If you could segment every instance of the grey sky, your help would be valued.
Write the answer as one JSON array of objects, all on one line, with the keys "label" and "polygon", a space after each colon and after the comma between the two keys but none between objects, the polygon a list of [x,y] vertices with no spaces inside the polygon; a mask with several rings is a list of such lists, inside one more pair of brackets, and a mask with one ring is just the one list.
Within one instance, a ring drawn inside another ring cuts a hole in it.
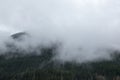
[{"label": "grey sky", "polygon": [[[120,45],[120,36],[119,38],[120,32],[120,1],[118,0],[43,0],[0,0],[0,35],[2,39],[0,40],[1,44],[10,34],[20,31],[25,31],[29,32],[32,36],[31,42],[37,44],[38,42],[40,43],[44,41],[48,43],[52,41],[54,42],[54,41],[58,40],[62,42],[63,44],[61,51],[60,49],[60,54],[58,57],[63,60],[76,60],[80,61],[93,60],[100,57],[104,58],[108,58],[109,54],[108,56],[106,52],[100,52],[99,54],[93,53],[99,48],[109,48],[113,47],[119,49]],[[81,48],[84,50],[79,50]]]}]

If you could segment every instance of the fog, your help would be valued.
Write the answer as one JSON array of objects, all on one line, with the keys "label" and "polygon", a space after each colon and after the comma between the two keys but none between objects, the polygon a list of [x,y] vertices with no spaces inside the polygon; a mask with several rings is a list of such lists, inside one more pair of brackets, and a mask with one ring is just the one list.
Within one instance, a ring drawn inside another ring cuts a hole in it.
[{"label": "fog", "polygon": [[[20,31],[24,31],[29,33],[30,35],[29,39],[24,42],[30,45],[44,44],[49,45],[57,41],[62,43],[60,44],[62,44],[59,50],[59,54],[57,55],[56,59],[59,59],[63,61],[72,61],[74,60],[80,62],[89,61],[93,61],[99,59],[110,59],[110,56],[106,49],[119,49],[120,47],[120,36],[119,38],[120,32],[120,1],[118,0],[43,0],[0,0],[0,38],[1,36],[0,44],[4,46],[3,43],[10,39],[9,38],[10,35]],[[19,43],[23,45],[26,47],[25,44]]]}]

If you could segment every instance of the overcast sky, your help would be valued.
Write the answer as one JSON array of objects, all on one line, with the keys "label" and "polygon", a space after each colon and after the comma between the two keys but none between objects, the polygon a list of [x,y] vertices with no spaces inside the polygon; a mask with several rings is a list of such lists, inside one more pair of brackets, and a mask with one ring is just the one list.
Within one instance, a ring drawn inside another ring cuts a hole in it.
[{"label": "overcast sky", "polygon": [[109,55],[105,52],[95,53],[96,50],[103,48],[115,48],[119,49],[120,45],[120,1],[118,0],[0,0],[0,36],[1,38],[0,43],[2,43],[7,39],[9,35],[15,33],[15,32],[24,31],[29,32],[32,36],[32,37],[31,41],[34,42],[39,43],[44,41],[48,43],[52,41],[61,41],[63,45],[61,51],[60,49],[60,53],[59,58],[63,60],[75,60],[82,61],[93,60],[99,58],[108,58]]}]

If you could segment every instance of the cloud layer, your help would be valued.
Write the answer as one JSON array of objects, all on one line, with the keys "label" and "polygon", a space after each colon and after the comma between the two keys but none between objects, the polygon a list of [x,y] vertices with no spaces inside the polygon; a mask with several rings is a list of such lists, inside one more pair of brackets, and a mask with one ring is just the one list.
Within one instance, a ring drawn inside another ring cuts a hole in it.
[{"label": "cloud layer", "polygon": [[105,51],[102,49],[107,48],[115,48],[119,49],[120,41],[120,36],[119,38],[120,32],[120,1],[118,0],[43,0],[19,0],[21,1],[13,0],[1,0],[0,3],[0,35],[1,39],[0,43],[3,43],[8,36],[13,33],[21,31],[25,31],[30,33],[31,35],[30,43],[36,44],[41,43],[49,44],[49,43],[53,42],[58,41],[62,42],[62,47],[61,47],[59,55],[56,57],[62,60],[69,61],[75,60],[80,62],[94,60],[100,58],[109,58],[109,54]]}]

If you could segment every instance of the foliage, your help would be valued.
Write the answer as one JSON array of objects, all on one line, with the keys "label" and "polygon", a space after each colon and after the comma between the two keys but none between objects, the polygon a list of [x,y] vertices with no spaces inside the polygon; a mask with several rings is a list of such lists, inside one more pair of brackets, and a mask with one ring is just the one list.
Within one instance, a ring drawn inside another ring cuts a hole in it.
[{"label": "foliage", "polygon": [[[7,54],[0,55],[0,80],[94,80],[96,74],[102,75],[106,76],[108,80],[112,79],[115,76],[120,75],[120,55],[118,50],[116,53],[116,51],[112,53],[112,60],[107,61],[105,60],[97,62],[93,62],[83,63],[82,64],[71,62],[67,62],[63,64],[59,63],[58,62],[53,60],[53,57],[57,54],[55,53],[56,47],[48,47],[38,48],[36,49],[40,49],[41,53],[40,55],[34,55],[35,53],[34,51],[29,54],[23,55],[24,52],[18,48],[14,45],[8,45],[9,50],[5,53]],[[13,56],[11,57],[7,57],[5,56]],[[15,51],[11,50],[14,49]],[[18,56],[15,56],[16,55]]]}]

